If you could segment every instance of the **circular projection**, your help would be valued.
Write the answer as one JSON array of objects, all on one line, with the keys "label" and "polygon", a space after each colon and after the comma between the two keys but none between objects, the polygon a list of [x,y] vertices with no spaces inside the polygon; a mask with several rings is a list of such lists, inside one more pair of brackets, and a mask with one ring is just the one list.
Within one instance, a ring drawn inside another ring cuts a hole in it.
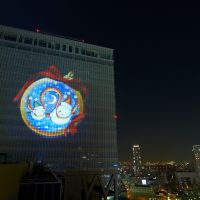
[{"label": "circular projection", "polygon": [[20,109],[22,117],[26,125],[32,130],[38,134],[51,137],[52,136],[58,136],[66,133],[66,131],[70,125],[73,121],[74,118],[83,112],[83,103],[81,94],[77,91],[70,87],[65,83],[48,78],[43,78],[38,80],[33,83],[25,90],[21,99],[20,105]]}]

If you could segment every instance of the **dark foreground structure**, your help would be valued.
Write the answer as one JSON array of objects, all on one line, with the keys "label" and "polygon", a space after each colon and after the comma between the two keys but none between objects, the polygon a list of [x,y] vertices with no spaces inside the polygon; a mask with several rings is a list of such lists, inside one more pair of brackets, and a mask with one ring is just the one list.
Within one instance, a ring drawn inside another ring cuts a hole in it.
[{"label": "dark foreground structure", "polygon": [[88,171],[70,170],[65,172],[64,176],[56,176],[52,171],[51,173],[47,172],[40,175],[28,176],[23,179],[20,189],[18,199],[23,200],[36,200],[34,199],[41,200],[77,200],[104,199],[106,200],[109,196],[116,200],[118,196],[117,177],[117,170],[102,171],[98,170]]},{"label": "dark foreground structure", "polygon": [[88,171],[72,170],[68,170],[62,174],[54,173],[52,170],[44,168],[40,165],[34,166],[34,167],[31,173],[27,164],[23,163],[17,164],[0,164],[0,199],[3,200],[69,200],[78,200],[105,199],[109,198],[114,199],[118,199],[118,170],[92,170]]},{"label": "dark foreground structure", "polygon": [[[0,92],[1,96],[0,101],[0,154],[6,157],[6,162],[28,162],[31,169],[32,164],[42,165],[49,169],[58,176],[62,174],[61,179],[65,181],[58,182],[53,181],[60,189],[55,190],[67,191],[66,187],[69,177],[75,176],[76,182],[80,186],[81,195],[85,194],[87,199],[94,193],[90,192],[94,190],[96,184],[104,198],[111,192],[111,182],[108,186],[106,181],[111,181],[115,186],[115,178],[118,160],[116,136],[115,105],[114,76],[114,71],[113,50],[108,48],[101,47],[72,39],[68,39],[39,32],[33,32],[5,26],[0,26],[0,67],[1,71],[0,76],[1,83]],[[26,191],[26,186],[39,181],[34,178],[34,181],[28,183],[24,178],[23,186],[23,190]],[[89,178],[82,179],[87,173]],[[78,181],[77,174],[81,175]],[[74,170],[74,172],[70,172],[67,170]],[[108,175],[104,172],[109,171]],[[42,183],[46,182],[42,179]],[[103,190],[103,185],[106,186]]]}]

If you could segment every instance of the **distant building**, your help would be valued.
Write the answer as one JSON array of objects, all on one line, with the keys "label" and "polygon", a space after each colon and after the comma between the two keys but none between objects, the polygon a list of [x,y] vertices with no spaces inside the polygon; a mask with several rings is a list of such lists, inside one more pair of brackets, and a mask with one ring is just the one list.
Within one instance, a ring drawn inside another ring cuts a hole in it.
[{"label": "distant building", "polygon": [[138,145],[133,145],[132,152],[133,150],[133,167],[134,173],[136,176],[139,175],[141,168],[141,153],[140,146]]},{"label": "distant building", "polygon": [[132,173],[132,162],[120,162],[120,169],[121,173],[126,174],[127,174],[131,175]]},{"label": "distant building", "polygon": [[193,145],[192,152],[193,152],[194,164],[195,170],[199,177],[200,177],[200,145]]},{"label": "distant building", "polygon": [[180,184],[183,189],[188,189],[197,188],[197,187],[199,183],[198,177],[197,177],[195,172],[176,172],[175,175],[177,179],[179,184]]},{"label": "distant building", "polygon": [[177,172],[194,172],[194,162],[185,162],[187,161],[182,162],[178,161],[180,162],[176,162],[174,165]]}]

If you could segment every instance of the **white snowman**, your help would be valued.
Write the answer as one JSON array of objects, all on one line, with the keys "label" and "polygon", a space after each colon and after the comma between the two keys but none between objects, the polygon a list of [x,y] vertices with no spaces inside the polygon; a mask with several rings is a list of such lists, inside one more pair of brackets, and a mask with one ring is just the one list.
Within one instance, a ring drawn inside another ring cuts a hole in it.
[{"label": "white snowman", "polygon": [[68,123],[70,120],[72,113],[72,106],[69,104],[65,102],[61,102],[61,104],[51,112],[50,116],[52,121],[56,124],[62,125]]},{"label": "white snowman", "polygon": [[[45,111],[44,107],[40,105],[37,101],[37,99],[35,99],[34,103],[34,107],[33,108],[29,108],[31,111],[31,115],[33,119],[38,120],[42,120],[45,116]],[[30,101],[32,98],[29,98]]]}]

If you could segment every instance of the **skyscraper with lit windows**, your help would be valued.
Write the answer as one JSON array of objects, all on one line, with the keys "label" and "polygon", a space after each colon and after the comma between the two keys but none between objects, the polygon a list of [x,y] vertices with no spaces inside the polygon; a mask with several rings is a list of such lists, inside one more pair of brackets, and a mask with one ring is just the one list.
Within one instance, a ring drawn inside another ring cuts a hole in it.
[{"label": "skyscraper with lit windows", "polygon": [[133,155],[133,167],[134,173],[136,176],[139,175],[141,168],[141,153],[140,146],[138,145],[133,145],[132,149]]},{"label": "skyscraper with lit windows", "polygon": [[200,145],[193,145],[192,151],[194,164],[195,170],[199,177],[200,177]]}]

